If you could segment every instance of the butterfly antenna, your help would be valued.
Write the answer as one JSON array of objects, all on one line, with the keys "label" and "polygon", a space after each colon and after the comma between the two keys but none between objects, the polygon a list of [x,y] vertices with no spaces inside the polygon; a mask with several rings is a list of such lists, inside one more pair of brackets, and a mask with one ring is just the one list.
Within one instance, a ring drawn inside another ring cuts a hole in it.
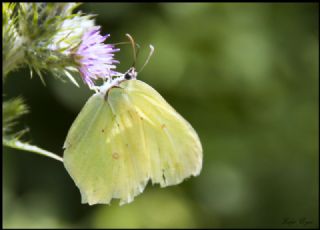
[{"label": "butterfly antenna", "polygon": [[118,43],[114,43],[112,44],[116,46],[119,45],[130,44],[130,42],[119,42]]},{"label": "butterfly antenna", "polygon": [[140,71],[137,72],[141,72],[148,63],[150,59],[154,52],[154,48],[150,43],[149,48],[150,46],[150,51],[148,56],[143,66],[141,67]]},{"label": "butterfly antenna", "polygon": [[[126,35],[129,39],[133,49],[133,61],[134,59],[132,66],[134,67],[136,63],[137,55],[136,48],[136,43],[135,43],[133,38],[132,38],[130,34],[126,34]],[[137,45],[138,49],[139,47],[139,45]]]},{"label": "butterfly antenna", "polygon": [[[116,43],[114,43],[112,44],[116,46],[119,45],[124,45],[131,44],[131,42],[120,42]],[[136,42],[135,45],[138,50],[140,47]],[[137,54],[138,56],[138,51]]]},{"label": "butterfly antenna", "polygon": [[139,54],[140,49],[140,45],[137,43],[135,43],[136,49],[137,47],[136,56],[136,60]]}]

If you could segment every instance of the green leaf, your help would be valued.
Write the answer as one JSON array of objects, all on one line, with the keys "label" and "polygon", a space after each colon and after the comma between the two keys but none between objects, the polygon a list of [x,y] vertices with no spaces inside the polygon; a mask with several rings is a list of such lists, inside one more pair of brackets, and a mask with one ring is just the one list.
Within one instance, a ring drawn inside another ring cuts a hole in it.
[{"label": "green leaf", "polygon": [[31,152],[39,154],[56,160],[63,162],[63,159],[59,156],[53,153],[38,147],[34,145],[32,145],[28,143],[22,142],[18,140],[14,139],[10,140],[3,138],[3,145],[9,147],[17,149]]},{"label": "green leaf", "polygon": [[62,158],[55,154],[43,149],[25,142],[19,140],[24,133],[28,131],[28,129],[23,130],[18,132],[13,132],[13,126],[17,123],[17,119],[28,112],[28,108],[21,97],[11,99],[7,101],[3,102],[3,145],[9,147],[35,153],[52,158],[56,160],[63,161]]},{"label": "green leaf", "polygon": [[11,99],[7,101],[3,102],[3,135],[9,134],[7,133],[10,132],[12,127],[15,123],[15,119],[16,120],[24,114],[28,113],[28,106],[26,105],[21,97],[16,97],[18,98]]}]

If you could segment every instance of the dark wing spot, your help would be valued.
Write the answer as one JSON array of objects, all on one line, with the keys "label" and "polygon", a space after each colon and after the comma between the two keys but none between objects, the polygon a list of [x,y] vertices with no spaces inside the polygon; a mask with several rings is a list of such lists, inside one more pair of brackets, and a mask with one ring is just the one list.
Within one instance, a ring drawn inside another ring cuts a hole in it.
[{"label": "dark wing spot", "polygon": [[165,171],[166,170],[162,169],[162,177],[165,184],[166,182]]},{"label": "dark wing spot", "polygon": [[101,132],[104,133],[104,129],[102,129]]},{"label": "dark wing spot", "polygon": [[112,154],[112,158],[116,160],[119,159],[120,155],[116,152],[115,152]]}]

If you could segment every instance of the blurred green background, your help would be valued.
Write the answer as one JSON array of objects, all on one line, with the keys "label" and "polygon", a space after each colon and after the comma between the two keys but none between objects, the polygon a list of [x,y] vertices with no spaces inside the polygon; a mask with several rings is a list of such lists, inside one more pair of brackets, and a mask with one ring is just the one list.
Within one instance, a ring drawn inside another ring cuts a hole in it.
[{"label": "blurred green background", "polygon": [[[178,186],[163,188],[149,184],[144,193],[137,197],[133,203],[119,207],[116,199],[109,205],[88,206],[80,204],[80,192],[60,162],[31,153],[4,148],[3,159],[3,227],[94,227],[98,228],[115,227],[215,227],[318,227],[319,201],[319,154],[318,130],[319,100],[319,5],[315,3],[306,4],[184,3],[137,4],[85,3],[80,8],[83,12],[97,14],[96,23],[102,26],[103,34],[112,33],[107,42],[114,43],[126,40],[125,33],[130,33],[141,46],[137,67],[142,65],[149,51],[148,45],[153,44],[155,48],[154,56],[138,77],[152,86],[179,112],[191,123],[200,136],[204,151],[204,164],[200,176],[190,178]],[[62,156],[62,146],[69,127],[91,93],[83,86],[79,89],[68,83],[64,83],[46,75],[47,87],[43,86],[39,78],[30,79],[29,69],[22,69],[8,77],[4,90],[7,97],[23,95],[32,111],[22,119],[21,128],[30,127],[31,131],[24,137],[33,143]],[[122,62],[119,68],[124,73],[133,62],[131,46],[121,46],[122,51],[115,56]]]}]

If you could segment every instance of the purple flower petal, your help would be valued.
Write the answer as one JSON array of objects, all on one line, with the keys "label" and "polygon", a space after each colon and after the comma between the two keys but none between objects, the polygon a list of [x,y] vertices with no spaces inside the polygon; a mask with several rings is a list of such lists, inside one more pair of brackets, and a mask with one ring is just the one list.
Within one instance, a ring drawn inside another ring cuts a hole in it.
[{"label": "purple flower petal", "polygon": [[115,70],[111,70],[117,67],[113,64],[117,64],[120,62],[113,59],[114,53],[120,50],[119,48],[114,48],[114,45],[110,44],[106,44],[102,43],[111,35],[109,34],[102,36],[100,34],[100,26],[95,26],[88,30],[82,37],[82,41],[80,45],[75,53],[75,59],[79,65],[79,71],[85,83],[89,85],[89,87],[94,86],[93,80],[95,80],[99,78],[106,79],[118,74]]}]

